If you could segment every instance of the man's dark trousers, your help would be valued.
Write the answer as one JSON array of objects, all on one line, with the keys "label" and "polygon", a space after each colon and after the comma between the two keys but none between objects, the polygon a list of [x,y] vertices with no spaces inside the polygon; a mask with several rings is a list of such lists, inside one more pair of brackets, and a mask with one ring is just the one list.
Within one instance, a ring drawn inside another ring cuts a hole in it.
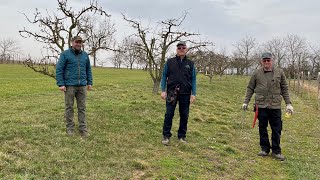
[{"label": "man's dark trousers", "polygon": [[177,101],[173,106],[172,102],[170,102],[166,101],[166,110],[163,128],[163,136],[169,138],[172,136],[171,131],[172,126],[172,122],[174,115],[175,109],[178,101],[179,105],[180,121],[180,123],[178,133],[178,138],[184,138],[186,137],[188,118],[189,114],[190,100],[190,95],[186,95],[180,94],[177,99]]},{"label": "man's dark trousers", "polygon": [[[281,109],[277,109],[260,108],[258,109],[259,113],[258,115],[259,123],[259,128],[260,142],[261,150],[265,151],[266,152],[270,152],[270,149],[272,149],[272,152],[276,154],[280,154],[281,152],[280,143],[280,139],[282,127],[281,113]],[[269,121],[272,131],[272,138],[271,136],[272,142],[272,148],[270,145],[267,128],[268,127],[268,123]]]}]

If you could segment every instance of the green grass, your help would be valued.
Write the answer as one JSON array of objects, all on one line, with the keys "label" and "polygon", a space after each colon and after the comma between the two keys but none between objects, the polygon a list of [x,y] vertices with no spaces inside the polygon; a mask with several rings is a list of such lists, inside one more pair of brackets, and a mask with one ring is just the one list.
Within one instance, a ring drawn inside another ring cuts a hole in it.
[{"label": "green grass", "polygon": [[[231,76],[225,77],[219,81],[216,77],[211,85],[206,77],[198,75],[198,94],[196,103],[191,105],[187,136],[188,144],[179,144],[176,138],[178,123],[178,110],[173,123],[171,145],[167,147],[161,144],[163,119],[165,110],[165,103],[161,100],[160,95],[152,95],[152,83],[147,72],[135,70],[124,70],[104,68],[93,68],[94,82],[94,90],[88,93],[87,108],[87,117],[90,136],[84,140],[80,139],[79,133],[72,137],[67,137],[65,133],[63,93],[59,92],[53,79],[33,72],[29,69],[18,65],[0,65],[0,123],[0,179],[319,179],[320,155],[319,140],[320,136],[319,125],[319,111],[309,105],[306,100],[292,94],[293,105],[296,112],[292,119],[283,121],[282,150],[288,161],[280,162],[270,157],[263,158],[255,156],[259,149],[258,129],[251,129],[253,113],[240,111],[248,78],[244,77]],[[242,129],[242,118],[245,114],[244,127]]]}]

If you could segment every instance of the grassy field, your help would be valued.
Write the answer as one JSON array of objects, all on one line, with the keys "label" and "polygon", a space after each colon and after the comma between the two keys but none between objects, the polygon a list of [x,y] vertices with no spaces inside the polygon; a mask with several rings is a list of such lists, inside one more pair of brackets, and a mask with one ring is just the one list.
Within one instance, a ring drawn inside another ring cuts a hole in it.
[{"label": "grassy field", "polygon": [[167,147],[161,144],[163,119],[165,110],[165,102],[160,99],[160,95],[152,95],[152,83],[147,72],[135,70],[123,70],[103,68],[93,68],[94,82],[94,90],[88,93],[87,116],[90,136],[86,139],[81,139],[78,133],[72,137],[68,137],[65,133],[63,93],[59,92],[53,79],[33,72],[29,69],[18,65],[0,65],[0,143],[0,179],[320,179],[320,143],[319,112],[313,107],[306,100],[292,94],[293,105],[296,112],[292,118],[283,122],[282,150],[287,159],[283,162],[278,161],[269,156],[264,158],[255,156],[259,149],[258,128],[251,129],[253,112],[244,113],[240,110],[248,78],[232,76],[225,77],[221,80],[215,79],[211,85],[206,77],[198,75],[198,94],[196,103],[191,106],[187,137],[188,143],[183,145],[177,142],[178,110],[175,115],[172,131],[171,145]]}]

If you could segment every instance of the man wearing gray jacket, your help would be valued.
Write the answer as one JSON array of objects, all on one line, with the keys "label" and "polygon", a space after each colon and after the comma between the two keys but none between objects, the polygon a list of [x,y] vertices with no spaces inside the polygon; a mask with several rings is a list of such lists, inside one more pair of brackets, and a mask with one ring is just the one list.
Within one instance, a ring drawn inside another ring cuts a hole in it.
[{"label": "man wearing gray jacket", "polygon": [[[282,129],[281,110],[281,104],[282,96],[286,104],[286,109],[289,113],[293,113],[293,107],[292,107],[289,95],[287,82],[283,70],[278,68],[273,67],[273,58],[271,53],[266,52],[262,54],[261,60],[262,68],[258,69],[252,76],[248,85],[244,103],[242,106],[242,110],[247,110],[249,101],[255,92],[255,104],[258,108],[259,130],[261,151],[257,154],[260,156],[267,156],[272,149],[272,156],[282,161],[286,159],[284,157],[281,153],[280,142],[280,138]],[[271,147],[269,141],[267,128],[268,126],[268,121],[271,127],[272,131],[271,139],[272,143]]]}]

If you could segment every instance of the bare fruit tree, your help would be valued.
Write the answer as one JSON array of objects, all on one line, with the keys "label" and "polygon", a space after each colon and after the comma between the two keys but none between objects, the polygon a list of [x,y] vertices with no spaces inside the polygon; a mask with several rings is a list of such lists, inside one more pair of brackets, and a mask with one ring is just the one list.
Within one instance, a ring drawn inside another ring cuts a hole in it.
[{"label": "bare fruit tree", "polygon": [[214,64],[215,74],[219,75],[220,79],[220,81],[226,69],[230,67],[231,63],[230,57],[226,56],[226,52],[227,51],[223,50],[219,53],[216,53],[214,57]]},{"label": "bare fruit tree", "polygon": [[206,72],[207,58],[205,54],[204,50],[197,48],[199,49],[194,50],[190,52],[189,53],[189,57],[194,61],[196,69],[198,70],[198,73],[202,73],[205,74]]},{"label": "bare fruit tree", "polygon": [[310,59],[311,63],[310,61],[311,66],[310,68],[311,74],[315,77],[317,76],[317,72],[319,72],[320,70],[320,47],[312,46],[310,45],[311,52],[310,55]]},{"label": "bare fruit tree", "polygon": [[139,59],[141,59],[140,56],[141,56],[139,52],[139,48],[138,44],[141,44],[139,40],[139,39],[132,37],[129,36],[124,39],[120,48],[123,52],[122,54],[123,56],[123,60],[125,65],[132,70],[133,69],[133,65],[138,62]]},{"label": "bare fruit tree", "polygon": [[114,36],[116,31],[113,23],[111,23],[110,19],[111,18],[107,17],[100,18],[100,15],[97,15],[93,16],[89,16],[83,17],[83,18],[81,22],[82,24],[78,27],[80,32],[81,27],[85,37],[85,49],[87,49],[89,55],[93,57],[93,65],[95,68],[98,60],[97,56],[99,51],[102,50],[107,50],[116,51],[114,47],[115,41]]},{"label": "bare fruit tree", "polygon": [[286,45],[286,49],[288,53],[287,57],[286,59],[288,64],[289,74],[292,75],[295,73],[299,72],[301,68],[302,61],[306,60],[307,56],[306,42],[305,39],[297,35],[288,35],[285,40]]},{"label": "bare fruit tree", "polygon": [[37,28],[35,28],[30,30],[25,28],[19,32],[22,37],[28,38],[32,38],[39,42],[43,44],[46,50],[44,56],[41,61],[38,68],[32,60],[26,61],[26,65],[36,71],[55,78],[55,73],[51,71],[46,71],[46,69],[50,69],[50,67],[46,68],[40,66],[50,66],[49,64],[56,62],[60,53],[64,51],[66,47],[70,47],[72,37],[76,35],[84,35],[88,30],[86,26],[81,26],[86,23],[82,21],[84,21],[88,15],[99,15],[103,17],[109,17],[110,15],[105,12],[98,4],[96,0],[91,1],[87,6],[82,8],[78,11],[73,10],[72,8],[68,6],[68,0],[57,0],[58,6],[58,13],[54,12],[50,13],[47,11],[44,15],[36,8],[33,18],[29,18],[25,13],[24,15],[29,23],[33,24],[35,26],[39,27],[39,30],[33,30]]},{"label": "bare fruit tree", "polygon": [[251,67],[252,66],[254,62],[253,58],[255,54],[255,51],[257,47],[257,43],[255,38],[254,37],[246,36],[246,37],[235,43],[237,44],[234,45],[235,49],[234,54],[236,60],[242,59],[243,61],[240,65],[243,67],[240,67],[241,71],[241,74],[244,74],[244,69],[247,76],[249,72],[249,67]]},{"label": "bare fruit tree", "polygon": [[284,63],[283,60],[285,59],[286,55],[286,47],[285,40],[282,38],[274,38],[262,44],[262,49],[265,53],[266,51],[272,53],[277,66],[281,68],[284,67]]},{"label": "bare fruit tree", "polygon": [[121,66],[123,63],[123,52],[121,51],[115,51],[113,54],[112,58],[111,56],[111,61],[114,66],[114,68],[121,68]]},{"label": "bare fruit tree", "polygon": [[9,38],[5,38],[0,40],[0,62],[3,61],[12,60],[13,55],[16,53],[18,53],[19,49],[20,49],[17,41],[13,39]]},{"label": "bare fruit tree", "polygon": [[240,57],[236,54],[234,54],[231,59],[231,68],[236,70],[236,74],[238,75],[242,75],[244,74],[245,66],[246,68],[245,59]]},{"label": "bare fruit tree", "polygon": [[221,50],[221,52],[217,52],[214,48],[209,49],[208,47],[199,47],[201,48],[197,48],[196,55],[198,56],[193,55],[196,59],[195,63],[197,64],[201,64],[200,67],[204,72],[205,76],[209,77],[209,83],[212,83],[212,78],[213,80],[214,75],[219,75],[221,81],[221,79],[226,69],[230,67],[230,58],[225,55],[226,53],[225,49]]},{"label": "bare fruit tree", "polygon": [[158,28],[152,29],[154,30],[148,28],[144,28],[140,22],[136,20],[127,18],[124,14],[123,16],[124,20],[128,22],[137,32],[135,36],[141,40],[141,43],[137,45],[146,57],[146,61],[148,68],[149,73],[153,81],[153,92],[154,94],[158,93],[162,74],[164,65],[166,61],[167,54],[171,45],[177,42],[183,38],[187,38],[187,37],[199,35],[200,34],[185,32],[179,29],[179,28],[185,19],[187,14],[185,12],[181,17],[169,19],[158,22]]}]

